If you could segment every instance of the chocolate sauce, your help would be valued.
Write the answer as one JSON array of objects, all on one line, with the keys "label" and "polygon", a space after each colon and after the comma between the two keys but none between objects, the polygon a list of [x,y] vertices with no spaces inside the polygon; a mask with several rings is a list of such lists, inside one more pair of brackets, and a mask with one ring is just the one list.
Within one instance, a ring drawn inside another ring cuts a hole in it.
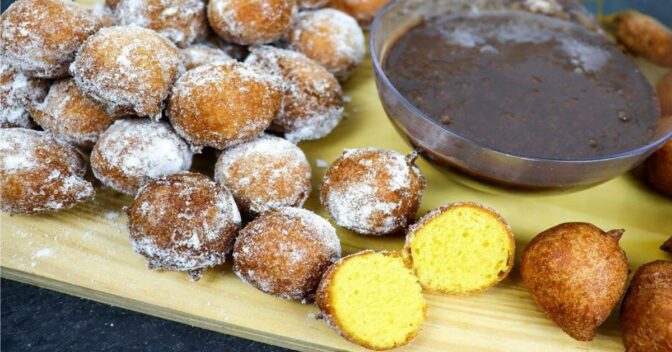
[{"label": "chocolate sauce", "polygon": [[416,107],[447,129],[487,147],[503,152],[522,156],[561,159],[590,158],[620,153],[643,146],[652,140],[659,114],[656,98],[649,83],[633,62],[604,37],[579,26],[557,20],[515,11],[481,11],[477,13],[444,14],[425,19],[400,36],[387,52],[383,67],[394,87]]}]

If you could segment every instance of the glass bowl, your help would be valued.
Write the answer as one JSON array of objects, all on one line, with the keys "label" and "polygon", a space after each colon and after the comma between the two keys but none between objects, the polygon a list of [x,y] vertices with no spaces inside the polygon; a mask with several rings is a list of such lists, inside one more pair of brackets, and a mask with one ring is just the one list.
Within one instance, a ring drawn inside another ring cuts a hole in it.
[{"label": "glass bowl", "polygon": [[[370,48],[376,85],[383,107],[399,132],[406,137],[415,148],[433,161],[464,173],[480,181],[519,190],[561,190],[586,188],[607,181],[636,167],[672,136],[672,117],[660,118],[653,140],[649,144],[626,152],[589,159],[561,159],[528,157],[506,153],[484,146],[447,129],[412,105],[391,83],[382,67],[382,61],[388,48],[398,37],[424,17],[451,12],[466,11],[474,8],[485,9],[505,9],[513,0],[393,0],[377,13],[370,30]],[[579,26],[568,22],[567,26]]]}]

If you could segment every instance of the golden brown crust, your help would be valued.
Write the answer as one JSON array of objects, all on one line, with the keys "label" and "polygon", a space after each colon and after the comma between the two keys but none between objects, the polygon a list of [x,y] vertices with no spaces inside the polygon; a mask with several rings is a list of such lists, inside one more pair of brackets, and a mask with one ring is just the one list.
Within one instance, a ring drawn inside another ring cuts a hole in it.
[{"label": "golden brown crust", "polygon": [[672,198],[672,140],[669,140],[658,150],[645,161],[644,168],[645,174],[649,183],[660,192]]},{"label": "golden brown crust", "polygon": [[665,251],[671,254],[672,254],[672,237],[670,237],[667,241],[663,243],[660,248]]},{"label": "golden brown crust", "polygon": [[606,232],[588,223],[563,223],[536,235],[523,252],[520,268],[524,284],[532,295],[537,305],[570,336],[581,341],[589,341],[595,337],[595,328],[603,323],[618,303],[626,288],[628,273],[627,259],[618,242],[624,230],[614,230]]},{"label": "golden brown crust", "polygon": [[231,42],[243,45],[249,45],[270,43],[280,38],[289,28],[295,8],[295,0],[251,0],[243,1],[221,0],[210,0],[207,11],[209,22],[213,30],[221,37]]},{"label": "golden brown crust", "polygon": [[616,39],[629,50],[635,54],[639,55],[661,66],[672,67],[672,32],[659,22],[651,17],[635,11],[629,11],[616,15],[614,22]]},{"label": "golden brown crust", "polygon": [[349,14],[356,19],[361,26],[365,27],[369,26],[378,10],[388,3],[391,0],[330,0],[330,6]]},{"label": "golden brown crust", "polygon": [[[374,347],[366,341],[357,338],[346,330],[342,328],[343,325],[338,318],[334,311],[332,304],[330,285],[335,274],[343,263],[355,257],[379,254],[382,254],[386,256],[401,257],[401,253],[397,251],[388,251],[376,252],[372,250],[364,250],[344,257],[330,267],[324,274],[317,289],[315,297],[315,301],[321,312],[321,316],[327,323],[334,330],[349,341],[372,350],[388,350]],[[408,335],[405,341],[389,348],[391,349],[405,345],[415,338],[420,330],[416,330]],[[426,317],[427,307],[425,304],[423,311],[423,317]]]},{"label": "golden brown crust", "polygon": [[471,202],[454,202],[442,206],[430,212],[424,216],[417,222],[409,228],[401,254],[407,266],[415,272],[413,265],[413,260],[411,252],[411,246],[417,232],[425,225],[438,216],[451,209],[459,207],[470,207],[478,210],[487,212],[495,218],[506,227],[509,240],[510,254],[507,260],[507,265],[505,270],[499,273],[497,280],[481,288],[465,292],[458,293],[454,292],[442,292],[423,286],[423,289],[429,292],[443,294],[448,293],[462,295],[467,295],[489,289],[506,278],[511,271],[514,265],[515,253],[515,242],[514,235],[508,222],[494,209],[479,203]]},{"label": "golden brown crust", "polygon": [[624,344],[627,352],[667,352],[672,351],[672,262],[659,260],[644,265],[638,269],[633,278],[622,304],[620,316]]}]

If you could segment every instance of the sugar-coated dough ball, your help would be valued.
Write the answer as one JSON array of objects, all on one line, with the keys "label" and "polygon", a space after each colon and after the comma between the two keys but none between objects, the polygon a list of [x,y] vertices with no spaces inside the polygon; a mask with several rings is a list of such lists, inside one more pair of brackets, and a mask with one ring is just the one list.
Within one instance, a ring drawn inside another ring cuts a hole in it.
[{"label": "sugar-coated dough ball", "polygon": [[279,111],[282,97],[278,78],[249,65],[231,60],[204,65],[191,70],[184,74],[176,83],[169,100],[167,114],[176,131],[195,147],[207,146],[222,149],[252,139],[267,128]]},{"label": "sugar-coated dough ball", "polygon": [[75,57],[75,53],[85,40],[100,28],[100,24],[97,18],[84,9],[67,0],[19,0],[14,3],[2,14],[1,29],[2,60],[31,77],[44,78],[59,78],[67,75],[69,65]]},{"label": "sugar-coated dough ball", "polygon": [[55,136],[75,145],[90,149],[101,134],[115,121],[115,117],[108,115],[101,105],[86,97],[77,87],[72,78],[67,78],[53,83],[48,94],[42,103],[31,105],[30,112],[37,123],[45,130]]},{"label": "sugar-coated dough ball", "polygon": [[313,300],[315,291],[325,271],[340,258],[341,251],[340,242],[335,230],[329,222],[312,212],[304,209],[286,207],[267,212],[248,224],[240,233],[234,246],[233,257],[234,262],[233,271],[244,281],[264,292],[284,299],[297,300],[307,303]]},{"label": "sugar-coated dough ball", "polygon": [[297,0],[297,4],[300,9],[315,9],[322,8],[328,5],[330,1],[331,0]]},{"label": "sugar-coated dough ball", "polygon": [[261,44],[274,42],[282,37],[290,26],[295,9],[295,0],[211,0],[208,5],[208,20],[213,30],[221,37],[231,42],[243,45]]},{"label": "sugar-coated dough ball", "polygon": [[139,188],[150,180],[188,170],[192,161],[192,153],[187,143],[178,136],[168,123],[162,122],[154,122],[144,119],[123,119],[117,121],[101,135],[91,154],[91,165],[94,175],[105,185],[120,192],[131,195],[135,195]]},{"label": "sugar-coated dough ball", "polygon": [[231,60],[233,59],[223,50],[207,44],[193,44],[181,50],[183,62],[186,70],[190,70],[196,67],[215,62]]},{"label": "sugar-coated dough ball", "polygon": [[364,235],[383,235],[397,233],[404,230],[413,222],[422,197],[426,182],[419,169],[413,164],[417,155],[414,153],[406,157],[395,151],[369,148],[347,150],[331,166],[325,173],[320,196],[321,202],[327,209],[338,225]]},{"label": "sugar-coated dough ball", "polygon": [[55,139],[46,133],[22,128],[1,128],[0,133],[0,200],[0,210],[12,214],[26,214],[57,211],[70,208],[93,197],[95,193],[92,184],[83,178],[86,170],[84,161],[80,154],[72,147]]},{"label": "sugar-coated dough ball", "polygon": [[30,117],[28,106],[33,103],[42,101],[47,94],[48,84],[45,80],[29,77],[17,70],[12,68],[5,62],[3,56],[3,60],[0,64],[0,128],[16,127],[31,128],[34,124]]},{"label": "sugar-coated dough ball", "polygon": [[361,64],[366,51],[364,34],[355,19],[343,12],[333,9],[321,9],[319,10],[301,12],[297,14],[292,28],[288,31],[286,40],[290,48],[300,52],[319,63],[340,80],[344,80]]},{"label": "sugar-coated dough ball", "polygon": [[363,26],[367,26],[370,24],[378,10],[388,3],[391,0],[330,0],[331,7],[338,9],[347,13],[355,18]]},{"label": "sugar-coated dough ball", "polygon": [[142,187],[132,204],[125,210],[128,215],[130,238],[133,250],[147,258],[150,269],[160,269],[187,272],[193,280],[198,280],[205,269],[224,263],[226,254],[230,252],[241,222],[241,218],[232,196],[226,188],[218,185],[206,176],[200,174],[185,172],[157,179]]},{"label": "sugar-coated dough ball", "polygon": [[115,16],[117,24],[122,26],[131,25],[136,25],[154,30],[177,45],[178,47],[183,48],[199,39],[205,39],[207,32],[206,6],[203,0],[120,0],[115,9]]},{"label": "sugar-coated dough ball", "polygon": [[246,59],[247,63],[261,67],[264,71],[273,73],[282,77],[283,97],[281,110],[272,122],[271,131],[283,133],[285,138],[293,142],[318,139],[326,136],[337,126],[342,119],[344,110],[343,106],[342,89],[336,78],[323,67],[301,53],[269,46],[263,46],[252,49],[250,56]]},{"label": "sugar-coated dough ball", "polygon": [[87,40],[80,50],[70,69],[78,86],[86,95],[102,104],[110,115],[133,114],[140,116],[148,116],[156,120],[160,119],[164,101],[177,77],[184,70],[179,50],[169,41],[151,30],[135,26],[117,26],[102,29]]},{"label": "sugar-coated dough ball", "polygon": [[269,135],[264,135],[251,141],[240,144],[225,150],[220,156],[215,167],[215,180],[232,191],[238,205],[245,214],[255,216],[271,209],[286,206],[301,207],[310,194],[311,188],[311,170],[310,165],[304,153],[294,144],[284,139]]}]

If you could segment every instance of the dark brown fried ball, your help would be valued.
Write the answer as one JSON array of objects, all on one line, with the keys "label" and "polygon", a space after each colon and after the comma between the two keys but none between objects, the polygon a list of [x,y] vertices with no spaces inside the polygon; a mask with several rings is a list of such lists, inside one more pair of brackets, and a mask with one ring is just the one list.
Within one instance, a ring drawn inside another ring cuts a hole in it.
[{"label": "dark brown fried ball", "polygon": [[620,319],[622,327],[624,344],[627,352],[672,352],[672,262],[659,260],[641,266],[634,275],[630,286],[626,294],[621,308]]},{"label": "dark brown fried ball", "polygon": [[162,122],[155,122],[145,119],[125,119],[117,121],[100,136],[91,153],[91,167],[95,177],[105,185],[117,191],[130,195],[135,195],[139,188],[153,179],[189,170],[192,160],[192,153],[187,143],[178,136],[168,123]]},{"label": "dark brown fried ball", "polygon": [[391,0],[330,0],[330,6],[349,14],[357,20],[359,24],[365,27],[369,26],[378,10],[388,3]]},{"label": "dark brown fried ball", "polygon": [[30,128],[35,125],[30,116],[28,109],[30,104],[42,101],[47,94],[48,82],[44,80],[35,78],[31,78],[12,68],[5,62],[3,57],[0,67],[0,128],[19,127]]},{"label": "dark brown fried ball", "polygon": [[86,170],[84,161],[80,154],[72,147],[65,143],[58,141],[46,133],[22,128],[2,128],[0,132],[0,200],[0,209],[11,214],[27,214],[57,211],[67,209],[92,198],[95,194],[93,186],[83,178]]},{"label": "dark brown fried ball", "polygon": [[169,100],[167,114],[176,131],[196,148],[206,146],[222,149],[254,138],[267,128],[279,111],[282,97],[279,79],[252,66],[234,61],[227,61],[204,65],[191,70],[184,74],[176,83]]},{"label": "dark brown fried ball", "polygon": [[346,150],[340,158],[336,160],[326,172],[321,189],[320,199],[338,225],[364,235],[383,235],[397,233],[404,230],[414,221],[426,184],[423,175],[414,163],[417,154],[414,153],[406,157],[395,151],[370,148]]},{"label": "dark brown fried ball", "polygon": [[672,237],[670,237],[660,248],[664,251],[668,252],[668,253],[672,254]]},{"label": "dark brown fried ball", "polygon": [[307,11],[298,13],[291,29],[287,32],[286,41],[291,49],[302,53],[322,65],[338,79],[342,81],[346,80],[349,76],[362,62],[366,51],[364,34],[354,18],[341,11],[333,9],[321,9],[313,11]]},{"label": "dark brown fried ball", "polygon": [[618,242],[624,230],[614,230],[606,232],[588,223],[565,223],[549,229],[535,236],[523,252],[520,268],[524,284],[532,295],[536,303],[547,316],[557,324],[569,335],[577,340],[588,341],[594,338],[596,328],[604,322],[618,303],[626,289],[628,274],[628,263],[624,252]]},{"label": "dark brown fried ball", "polygon": [[303,151],[295,145],[284,139],[269,135],[264,135],[257,138],[225,150],[219,157],[215,169],[215,180],[231,190],[242,212],[251,217],[272,209],[286,206],[301,207],[310,194],[311,188],[311,170],[310,165]]},{"label": "dark brown fried ball", "polygon": [[649,183],[656,189],[663,194],[672,197],[672,140],[669,140],[657,151],[646,160],[644,164],[644,169],[645,175]]},{"label": "dark brown fried ball", "polygon": [[207,33],[208,25],[206,15],[206,6],[204,0],[121,0],[117,5],[115,11],[116,24],[123,26],[134,25],[154,30],[181,48],[185,47],[199,39],[204,39]]},{"label": "dark brown fried ball", "polygon": [[150,117],[157,120],[161,117],[164,101],[177,77],[184,70],[179,50],[169,41],[151,30],[134,26],[117,26],[102,29],[85,42],[70,69],[77,85],[86,95],[102,104],[110,115],[131,114]]},{"label": "dark brown fried ball", "polygon": [[323,218],[305,209],[284,207],[267,212],[248,224],[241,232],[235,243],[233,254],[234,265],[233,270],[241,279],[262,291],[284,299],[297,300],[307,303],[313,301],[315,291],[325,271],[340,258],[341,248],[335,229]]},{"label": "dark brown fried ball", "polygon": [[281,38],[289,28],[295,9],[295,0],[211,0],[208,5],[207,13],[210,25],[217,34],[228,41],[243,45],[263,44],[273,42]]},{"label": "dark brown fried ball", "polygon": [[241,222],[241,218],[232,196],[226,188],[218,185],[207,177],[200,174],[186,172],[160,178],[149,183],[140,190],[131,205],[125,210],[128,215],[128,223],[131,243],[134,251],[146,257],[149,262],[149,269],[162,269],[187,272],[193,280],[198,280],[205,269],[224,263],[226,254],[230,251]]},{"label": "dark brown fried ball", "polygon": [[186,70],[190,70],[203,65],[220,61],[233,60],[225,51],[208,44],[193,44],[181,50],[183,62]]},{"label": "dark brown fried ball", "polygon": [[68,67],[75,57],[75,53],[85,40],[99,29],[101,25],[97,17],[70,1],[64,0],[21,0],[14,2],[1,16],[1,43],[3,56],[2,60],[30,77],[54,79],[66,76],[68,72]]},{"label": "dark brown fried ball", "polygon": [[270,130],[284,134],[285,138],[295,143],[304,140],[315,140],[326,136],[337,126],[342,119],[344,110],[343,106],[342,89],[335,77],[319,64],[300,53],[288,50],[267,46],[252,48],[250,55],[246,58],[246,63],[260,67],[266,72],[271,72],[283,78],[283,98],[281,110],[274,119]]},{"label": "dark brown fried ball", "polygon": [[86,97],[77,87],[72,78],[57,81],[51,86],[48,94],[42,103],[31,105],[29,110],[37,123],[45,130],[55,136],[75,145],[90,149],[98,139],[101,134],[115,121],[115,117],[110,116],[99,104]]}]

